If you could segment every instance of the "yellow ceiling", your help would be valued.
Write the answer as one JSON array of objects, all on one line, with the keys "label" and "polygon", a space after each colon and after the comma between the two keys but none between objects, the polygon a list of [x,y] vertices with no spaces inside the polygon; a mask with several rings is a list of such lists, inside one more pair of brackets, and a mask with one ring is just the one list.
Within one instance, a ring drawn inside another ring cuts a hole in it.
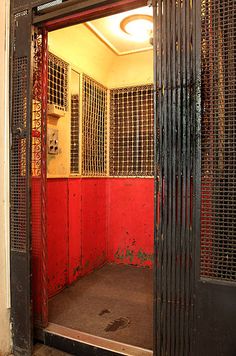
[{"label": "yellow ceiling", "polygon": [[120,24],[123,19],[131,15],[138,14],[152,15],[152,8],[148,7],[142,7],[137,9],[106,17],[102,18],[86,23],[86,24],[93,33],[111,49],[118,55],[123,55],[138,52],[144,51],[153,49],[148,40],[141,42],[134,41],[132,37],[122,31],[120,27]]}]

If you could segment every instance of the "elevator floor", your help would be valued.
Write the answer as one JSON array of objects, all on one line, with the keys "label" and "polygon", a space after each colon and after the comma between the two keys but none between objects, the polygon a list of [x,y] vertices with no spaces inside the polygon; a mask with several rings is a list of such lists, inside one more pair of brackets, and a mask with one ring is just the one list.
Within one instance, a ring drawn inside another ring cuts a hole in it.
[{"label": "elevator floor", "polygon": [[131,266],[109,264],[80,279],[74,284],[64,290],[49,301],[49,320],[50,322],[91,334],[102,337],[152,350],[152,328],[153,318],[152,301],[153,297],[152,280],[152,270],[145,268],[139,268]]}]

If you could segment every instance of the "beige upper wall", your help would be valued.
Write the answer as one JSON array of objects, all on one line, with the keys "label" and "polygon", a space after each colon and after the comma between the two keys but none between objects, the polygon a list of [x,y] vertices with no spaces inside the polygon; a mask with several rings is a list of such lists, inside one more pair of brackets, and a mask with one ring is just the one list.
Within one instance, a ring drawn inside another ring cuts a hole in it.
[{"label": "beige upper wall", "polygon": [[102,42],[84,25],[77,25],[75,26],[59,30],[49,33],[49,49],[60,57],[65,59],[66,61],[75,66],[102,84],[109,88],[121,87],[126,86],[145,84],[153,82],[153,56],[152,51],[148,51],[120,56],[117,55]]},{"label": "beige upper wall", "polygon": [[107,68],[110,68],[114,59],[115,55],[112,51],[108,49],[106,45],[97,39],[89,29],[84,25],[77,25],[49,33],[49,50],[64,59],[72,65],[79,68],[83,72],[89,75],[94,79],[103,84],[106,85],[107,72]]},{"label": "beige upper wall", "polygon": [[9,315],[8,305],[9,301],[9,291],[8,287],[10,282],[9,277],[8,263],[9,259],[8,253],[9,249],[8,228],[7,222],[9,206],[8,205],[8,186],[7,182],[8,166],[9,161],[8,156],[7,138],[8,136],[7,128],[8,124],[8,117],[6,113],[6,101],[8,93],[6,86],[7,79],[6,77],[7,63],[5,35],[6,31],[6,11],[9,15],[9,7],[10,1],[3,0],[1,1],[0,20],[0,183],[0,252],[0,320],[0,355],[5,355],[9,354],[11,345]]},{"label": "beige upper wall", "polygon": [[[153,82],[152,51],[141,52],[122,56],[118,56],[101,41],[86,26],[82,24],[49,33],[49,50],[61,58],[65,60],[80,71],[87,74],[100,83],[109,88],[116,88],[137,85],[148,84]],[[65,116],[57,120],[48,120],[48,127],[58,130],[59,151],[57,155],[48,154],[48,158],[47,165],[49,178],[58,177],[66,177],[70,175],[70,113],[68,112]],[[69,74],[69,93],[71,87],[70,76]]]},{"label": "beige upper wall", "polygon": [[153,52],[149,50],[149,51],[142,52],[121,56],[116,56],[110,69],[109,74],[107,80],[107,88],[116,88],[135,85],[149,84],[153,83]]}]

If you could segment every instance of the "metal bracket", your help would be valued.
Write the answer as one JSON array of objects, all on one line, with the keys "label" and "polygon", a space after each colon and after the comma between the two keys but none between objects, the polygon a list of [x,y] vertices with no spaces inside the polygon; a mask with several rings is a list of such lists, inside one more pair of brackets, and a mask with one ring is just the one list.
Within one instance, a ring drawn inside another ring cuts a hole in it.
[{"label": "metal bracket", "polygon": [[50,8],[54,7],[63,3],[65,1],[63,0],[54,0],[49,2],[48,2],[42,5],[37,6],[37,13],[41,13],[39,12],[44,11]]}]

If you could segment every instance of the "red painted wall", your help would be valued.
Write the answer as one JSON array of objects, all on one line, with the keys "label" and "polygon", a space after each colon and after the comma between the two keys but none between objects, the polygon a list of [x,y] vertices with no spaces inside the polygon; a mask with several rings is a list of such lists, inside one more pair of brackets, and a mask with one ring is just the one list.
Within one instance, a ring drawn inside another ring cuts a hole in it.
[{"label": "red painted wall", "polygon": [[47,223],[48,245],[48,288],[49,296],[52,296],[65,287],[68,283],[68,257],[69,253],[68,238],[68,184],[67,179],[57,178],[59,179],[49,179],[47,185]]},{"label": "red painted wall", "polygon": [[62,178],[53,179],[49,178],[47,186],[47,207],[48,257],[48,281],[49,296],[55,295],[67,285],[73,283],[78,277],[86,274],[104,264],[106,260],[106,251],[107,247],[106,236],[106,179],[60,179]]},{"label": "red painted wall", "polygon": [[82,190],[81,183],[81,179],[68,179],[68,202],[69,206],[68,213],[69,235],[69,242],[68,240],[69,248],[69,285],[80,276],[82,272],[82,221],[81,217],[82,205],[82,196],[81,194]]},{"label": "red painted wall", "polygon": [[153,223],[154,217],[153,212],[154,202],[153,198],[154,194],[154,180],[151,178],[115,178],[108,181],[108,196],[107,203],[109,208],[108,227],[108,261],[110,262],[130,264],[140,266],[152,266],[153,258]]},{"label": "red painted wall", "polygon": [[92,271],[105,263],[106,259],[107,240],[106,233],[106,179],[100,178],[96,179],[92,178],[92,179],[87,178],[82,180],[82,267],[83,275]]},{"label": "red painted wall", "polygon": [[154,184],[153,179],[133,178],[83,178],[79,178],[59,179],[48,179],[48,202],[47,206],[48,212],[48,244],[49,296],[54,295],[67,285],[72,283],[79,277],[91,272],[106,262],[130,264],[140,266],[152,266],[153,250],[153,194]]}]

